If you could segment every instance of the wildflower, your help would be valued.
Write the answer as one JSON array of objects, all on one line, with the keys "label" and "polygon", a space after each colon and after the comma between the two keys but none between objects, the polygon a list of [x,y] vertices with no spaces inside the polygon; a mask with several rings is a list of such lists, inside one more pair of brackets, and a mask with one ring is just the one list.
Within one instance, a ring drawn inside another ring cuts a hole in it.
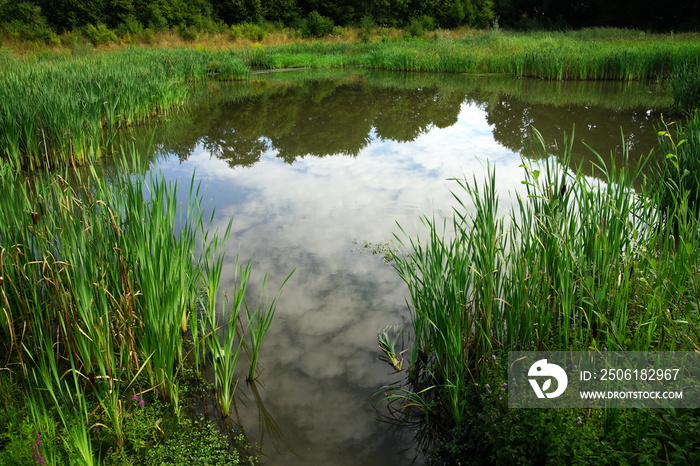
[{"label": "wildflower", "polygon": [[140,407],[141,406],[144,406],[145,404],[145,400],[141,399],[140,399],[138,403]]},{"label": "wildflower", "polygon": [[577,417],[577,424],[581,425],[582,423],[582,419],[581,417]]},{"label": "wildflower", "polygon": [[132,398],[132,401],[139,401],[139,397],[138,395],[134,395]]},{"label": "wildflower", "polygon": [[41,436],[38,430],[34,432],[36,440],[34,445],[32,447],[32,461],[41,464],[45,464],[45,459],[41,453],[40,448],[42,444]]}]

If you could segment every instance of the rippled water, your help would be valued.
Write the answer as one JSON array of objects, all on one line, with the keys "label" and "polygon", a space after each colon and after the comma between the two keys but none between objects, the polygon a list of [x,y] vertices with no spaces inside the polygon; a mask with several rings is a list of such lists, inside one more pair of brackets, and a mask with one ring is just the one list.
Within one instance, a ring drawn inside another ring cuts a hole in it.
[{"label": "rippled water", "polygon": [[[257,285],[268,272],[267,291],[272,295],[284,278],[295,269],[278,302],[277,314],[264,344],[260,364],[265,368],[254,391],[242,381],[239,386],[238,420],[263,447],[265,464],[372,465],[409,464],[415,457],[411,432],[381,422],[380,387],[405,379],[378,359],[377,332],[388,325],[408,326],[409,318],[406,304],[407,290],[390,266],[363,245],[390,242],[399,222],[409,235],[421,231],[419,217],[449,211],[456,183],[448,178],[480,176],[487,161],[496,166],[501,197],[521,185],[520,143],[532,141],[531,127],[539,129],[554,154],[575,125],[576,136],[605,154],[612,150],[621,159],[620,127],[631,141],[633,157],[648,151],[655,143],[654,129],[668,96],[653,87],[640,84],[594,83],[546,83],[537,81],[442,75],[343,72],[333,73],[281,73],[256,76],[255,82],[211,85],[198,91],[191,109],[157,127],[154,142],[161,156],[152,168],[187,186],[193,174],[202,184],[201,195],[216,212],[212,228],[222,228],[233,217],[226,285],[232,285],[233,255],[253,261]],[[574,162],[593,160],[582,144],[576,144]]]}]

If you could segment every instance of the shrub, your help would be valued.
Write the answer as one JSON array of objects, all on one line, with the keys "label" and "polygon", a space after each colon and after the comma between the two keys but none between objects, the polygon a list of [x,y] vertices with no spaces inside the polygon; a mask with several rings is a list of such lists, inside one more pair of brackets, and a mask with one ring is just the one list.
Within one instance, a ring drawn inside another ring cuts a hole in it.
[{"label": "shrub", "polygon": [[370,41],[371,35],[376,25],[374,19],[368,15],[364,15],[359,24],[358,34],[358,38],[367,43]]},{"label": "shrub", "polygon": [[84,33],[86,38],[94,45],[99,45],[111,42],[117,42],[117,37],[115,33],[107,28],[106,24],[98,24],[97,26],[90,24],[85,28]]},{"label": "shrub", "polygon": [[315,10],[310,13],[305,21],[303,21],[300,28],[302,37],[312,37],[319,38],[327,36],[333,33],[334,25],[333,20],[318,13],[319,12]]},{"label": "shrub", "polygon": [[235,41],[241,38],[243,34],[242,31],[242,26],[240,25],[231,25],[230,29],[229,30],[229,36],[231,40]]},{"label": "shrub", "polygon": [[406,30],[407,36],[412,37],[423,37],[426,31],[431,31],[435,30],[436,26],[435,19],[429,16],[424,15],[420,17],[413,17],[410,22]]},{"label": "shrub", "polygon": [[243,36],[247,39],[251,41],[259,42],[263,40],[267,34],[265,29],[262,25],[254,23],[245,22],[241,24],[241,32]]},{"label": "shrub", "polygon": [[197,29],[193,26],[186,26],[183,22],[177,29],[178,35],[184,40],[190,42],[194,42],[197,38]]},{"label": "shrub", "polygon": [[140,35],[140,37],[141,41],[145,44],[151,45],[155,43],[156,42],[156,38],[154,30],[150,28],[145,28]]},{"label": "shrub", "polygon": [[122,23],[117,27],[116,31],[118,35],[122,37],[131,36],[137,36],[142,33],[144,28],[142,23],[137,20],[133,15],[128,15],[130,16],[125,17]]}]

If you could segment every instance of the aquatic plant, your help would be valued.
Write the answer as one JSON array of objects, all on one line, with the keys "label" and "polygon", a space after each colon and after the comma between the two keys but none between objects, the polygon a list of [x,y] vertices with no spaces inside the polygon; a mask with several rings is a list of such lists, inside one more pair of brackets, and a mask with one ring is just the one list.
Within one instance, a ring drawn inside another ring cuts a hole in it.
[{"label": "aquatic plant", "polygon": [[[401,332],[397,332],[395,327],[387,326],[377,334],[378,344],[384,355],[379,358],[390,364],[397,372],[402,370],[404,361],[403,354],[406,350],[402,350],[401,352],[397,352],[396,346],[399,336],[401,336]],[[389,335],[393,333],[398,333],[393,337]]]},{"label": "aquatic plant", "polygon": [[267,275],[264,276],[261,287],[261,295],[256,306],[252,311],[246,302],[245,308],[246,312],[250,349],[250,363],[247,381],[254,381],[258,375],[258,361],[260,354],[263,340],[271,325],[276,311],[276,301],[282,289],[294,272],[294,269],[284,280],[280,286],[277,294],[266,308],[262,304],[264,298],[262,294],[267,281]]},{"label": "aquatic plant", "polygon": [[[156,176],[131,175],[127,165],[138,166],[137,155],[124,150],[123,170],[108,181],[92,166],[80,171],[66,167],[54,174],[42,172],[29,177],[16,171],[13,166],[0,160],[0,184],[10,187],[0,201],[0,295],[0,353],[7,367],[14,367],[27,389],[27,399],[37,425],[52,416],[61,430],[62,449],[87,464],[97,460],[102,443],[95,441],[97,431],[106,430],[118,450],[126,443],[123,400],[126,392],[154,391],[178,416],[180,412],[180,375],[186,362],[183,346],[188,340],[188,324],[200,323],[196,305],[204,288],[211,297],[221,292],[206,269],[213,259],[206,255],[216,251],[206,231],[197,187],[191,182],[188,204],[180,211],[176,199],[177,187]],[[249,267],[234,297],[237,310],[244,306]],[[238,322],[236,313],[226,323],[232,340]],[[234,346],[228,345],[216,361],[230,361]],[[44,456],[57,455],[55,450],[44,450]],[[226,396],[230,399],[236,386],[231,386]]]},{"label": "aquatic plant", "polygon": [[[396,271],[408,285],[414,340],[408,379],[417,390],[436,387],[425,394],[424,407],[433,396],[440,401],[432,416],[459,433],[467,416],[467,394],[482,390],[483,365],[493,355],[515,350],[697,350],[699,337],[695,305],[700,285],[696,271],[700,261],[698,209],[693,207],[695,178],[678,164],[681,151],[691,148],[683,157],[692,157],[700,139],[695,119],[687,125],[692,131],[680,131],[671,138],[664,132],[660,147],[667,155],[644,176],[641,167],[614,166],[596,153],[599,180],[568,170],[571,140],[565,145],[561,166],[549,155],[539,134],[534,145],[524,152],[524,194],[516,193],[509,215],[499,216],[501,206],[495,188],[495,170],[489,166],[485,179],[460,180],[451,222],[423,217],[428,236],[423,239],[399,235],[396,240],[408,254],[394,253]],[[415,405],[415,393],[403,391],[394,398]]]},{"label": "aquatic plant", "polygon": [[71,163],[83,163],[108,151],[117,150],[110,145],[117,127],[135,124],[157,115],[166,116],[170,109],[184,105],[189,95],[188,85],[190,81],[213,77],[219,79],[247,79],[249,70],[242,62],[229,53],[183,49],[129,49],[100,55],[92,54],[78,57],[55,55],[21,59],[10,57],[0,69],[0,157],[10,160],[18,168],[34,169],[41,166],[53,166]]}]

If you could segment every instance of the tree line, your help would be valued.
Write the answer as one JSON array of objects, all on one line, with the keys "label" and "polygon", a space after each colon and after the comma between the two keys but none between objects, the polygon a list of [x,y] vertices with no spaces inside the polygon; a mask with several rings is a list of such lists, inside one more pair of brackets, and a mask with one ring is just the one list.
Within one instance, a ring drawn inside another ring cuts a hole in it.
[{"label": "tree line", "polygon": [[654,0],[584,0],[572,1],[550,0],[24,0],[0,0],[0,24],[21,23],[25,25],[43,26],[56,33],[79,29],[91,25],[104,25],[112,30],[121,27],[140,27],[158,30],[174,27],[192,27],[202,30],[215,30],[225,25],[270,22],[298,28],[304,21],[319,19],[340,26],[357,26],[369,24],[394,27],[404,27],[417,20],[443,28],[466,26],[481,28],[496,26],[515,29],[564,29],[590,27],[618,27],[660,31],[698,29],[700,25],[700,3],[696,0],[668,0],[661,4]]}]

